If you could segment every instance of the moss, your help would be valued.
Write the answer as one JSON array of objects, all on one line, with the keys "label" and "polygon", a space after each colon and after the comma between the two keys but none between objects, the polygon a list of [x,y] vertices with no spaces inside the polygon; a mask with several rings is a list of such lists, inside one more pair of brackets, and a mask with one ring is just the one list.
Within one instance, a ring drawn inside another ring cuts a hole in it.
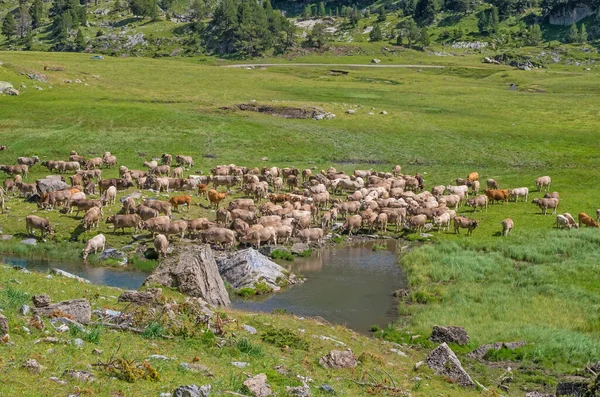
[{"label": "moss", "polygon": [[294,255],[292,254],[288,250],[280,249],[276,249],[278,250],[274,250],[271,254],[271,258],[274,259],[280,259],[288,261],[293,261],[294,259]]},{"label": "moss", "polygon": [[267,294],[273,292],[273,289],[264,281],[259,281],[261,282],[257,282],[254,284],[255,288],[255,294],[258,295],[262,295]]}]

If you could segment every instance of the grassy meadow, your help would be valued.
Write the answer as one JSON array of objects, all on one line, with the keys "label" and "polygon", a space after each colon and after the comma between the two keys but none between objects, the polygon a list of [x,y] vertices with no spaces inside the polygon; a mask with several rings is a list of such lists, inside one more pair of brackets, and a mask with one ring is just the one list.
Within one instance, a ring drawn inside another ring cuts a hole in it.
[{"label": "grassy meadow", "polygon": [[[0,96],[0,144],[9,146],[0,155],[0,163],[13,164],[18,156],[38,155],[42,159],[66,159],[71,149],[89,158],[110,150],[129,169],[142,169],[142,162],[164,153],[194,155],[194,172],[220,164],[293,166],[320,170],[331,166],[348,171],[365,168],[387,170],[399,163],[406,174],[423,173],[427,189],[478,170],[481,179],[495,178],[502,188],[526,186],[530,188],[530,200],[543,194],[535,192],[534,178],[550,174],[553,189],[561,193],[560,212],[593,214],[599,206],[596,193],[600,166],[598,131],[600,81],[597,69],[585,73],[579,66],[521,72],[504,66],[482,65],[476,56],[439,58],[410,51],[382,61],[401,64],[445,64],[444,69],[334,67],[349,71],[346,76],[332,76],[327,67],[295,67],[291,65],[254,69],[222,68],[214,58],[188,59],[109,58],[93,60],[86,54],[0,52],[0,81],[28,85],[18,97]],[[549,389],[548,376],[572,371],[600,358],[598,334],[600,312],[598,274],[600,232],[596,230],[553,230],[554,216],[543,216],[532,203],[492,204],[487,212],[459,211],[482,221],[471,238],[447,232],[435,233],[434,243],[417,247],[402,258],[411,288],[408,304],[401,304],[399,324],[385,331],[390,339],[406,341],[405,330],[427,333],[433,324],[464,325],[472,336],[472,346],[499,341],[524,340],[530,343],[516,360],[525,368],[509,395],[516,395],[525,384]],[[318,106],[337,115],[333,120],[293,120],[221,109],[226,106],[251,101],[292,106]],[[55,212],[43,212],[57,224],[57,236],[34,250],[78,253],[89,234],[72,233],[81,220]],[[5,234],[24,233],[24,217],[35,207],[13,199],[7,202],[8,212],[0,216],[0,225]],[[297,62],[368,63],[373,55],[337,57],[298,57]],[[111,236],[103,223],[99,229],[107,235],[109,245],[118,247],[131,243],[130,234]],[[499,237],[500,221],[510,216],[517,226],[508,238]],[[205,215],[207,210],[195,205],[190,212],[175,213],[175,218]],[[46,75],[48,83],[34,82],[25,75],[34,72]],[[27,182],[47,174],[36,164]],[[0,250],[22,250],[16,242],[0,245]],[[103,171],[104,177],[117,176],[117,169]],[[44,71],[44,66],[61,67],[61,72]],[[110,215],[120,209],[116,206],[107,210]],[[474,363],[471,370],[486,372]]]}]

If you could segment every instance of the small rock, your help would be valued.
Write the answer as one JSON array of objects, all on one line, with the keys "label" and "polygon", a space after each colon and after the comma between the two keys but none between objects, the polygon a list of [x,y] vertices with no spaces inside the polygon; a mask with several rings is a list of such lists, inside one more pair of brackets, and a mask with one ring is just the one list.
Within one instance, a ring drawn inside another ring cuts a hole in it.
[{"label": "small rock", "polygon": [[9,330],[8,322],[8,318],[6,317],[2,314],[0,314],[0,336],[7,334],[8,334]]},{"label": "small rock", "polygon": [[526,394],[525,397],[555,397],[555,396],[551,394],[547,394],[536,391],[534,391]]},{"label": "small rock", "polygon": [[43,338],[38,339],[32,343],[35,343],[33,344],[46,343],[53,344],[62,342],[60,341],[62,340],[56,337],[45,337]]},{"label": "small rock", "polygon": [[77,338],[73,340],[73,344],[77,347],[83,347],[85,343],[82,339],[78,338]]},{"label": "small rock", "polygon": [[68,326],[64,324],[61,324],[61,325],[55,328],[56,332],[61,333],[65,333],[70,331],[68,330],[70,330]]},{"label": "small rock", "polygon": [[384,110],[385,111],[381,111],[380,114],[383,115],[387,115],[388,113],[388,112]]},{"label": "small rock", "polygon": [[351,349],[340,351],[342,350],[333,350],[327,355],[323,357],[319,360],[320,365],[325,368],[335,369],[348,368],[353,368],[357,366],[357,361]]},{"label": "small rock", "polygon": [[35,374],[39,374],[42,370],[42,366],[34,359],[28,359],[23,365],[24,368],[28,369],[30,373]]},{"label": "small rock", "polygon": [[94,380],[95,376],[91,373],[86,371],[74,370],[68,370],[63,374],[81,382],[90,382]]},{"label": "small rock", "polygon": [[234,367],[241,368],[241,369],[245,368],[250,365],[248,362],[232,362],[232,364]]},{"label": "small rock", "polygon": [[469,343],[469,337],[466,331],[463,327],[449,326],[447,327],[435,325],[433,328],[431,335],[429,339],[432,341],[442,343],[455,343],[461,345],[465,345]]},{"label": "small rock", "polygon": [[107,248],[109,249],[105,249],[98,257],[98,260],[103,261],[105,261],[109,259],[113,259],[119,261],[121,266],[127,264],[127,257],[125,253],[116,249],[112,248]]},{"label": "small rock", "polygon": [[357,112],[353,109],[349,109],[344,112],[347,114],[354,114]]},{"label": "small rock", "polygon": [[[163,355],[154,354],[150,356],[149,355],[149,359],[162,360],[166,361],[169,360],[174,360],[174,358],[170,358]],[[182,364],[183,366],[183,363]]]},{"label": "small rock", "polygon": [[67,382],[63,380],[61,380],[57,377],[50,377],[49,380],[58,384],[63,385],[67,384]]},{"label": "small rock", "polygon": [[389,350],[391,351],[389,352],[396,353],[396,354],[401,356],[403,357],[407,357],[407,354],[398,349],[393,348]]},{"label": "small rock", "polygon": [[569,381],[567,382],[562,382],[557,385],[556,392],[556,396],[565,396],[582,397],[588,395],[588,389],[589,383],[585,381]]},{"label": "small rock", "polygon": [[41,294],[37,295],[33,295],[32,300],[34,307],[38,308],[45,307],[49,306],[51,301],[49,296],[46,294]]},{"label": "small rock", "polygon": [[337,394],[333,387],[327,384],[322,384],[320,388],[320,390],[324,392],[325,393],[335,395]]},{"label": "small rock", "polygon": [[33,238],[27,238],[29,239],[22,240],[21,243],[27,245],[37,245],[37,240]]},{"label": "small rock", "polygon": [[269,385],[267,383],[267,376],[263,373],[262,373],[250,378],[243,382],[244,387],[248,390],[249,393],[256,397],[266,397],[272,395],[272,392]]},{"label": "small rock", "polygon": [[200,387],[194,384],[191,385],[181,386],[174,390],[173,397],[208,397],[210,393],[211,389],[211,385],[204,385]]},{"label": "small rock", "polygon": [[269,158],[267,157],[263,157],[262,156],[261,161],[266,161],[264,162],[269,161]]},{"label": "small rock", "polygon": [[92,354],[99,356],[103,354],[103,350],[102,350],[95,348],[92,352]]},{"label": "small rock", "polygon": [[26,305],[22,305],[19,310],[19,314],[25,316],[29,314],[31,310],[30,306]]},{"label": "small rock", "polygon": [[3,241],[8,241],[13,239],[13,235],[12,235],[6,234],[8,235],[2,235],[0,238]]},{"label": "small rock", "polygon": [[424,364],[424,361],[420,361],[414,364],[416,365],[413,366],[413,370],[416,371]]},{"label": "small rock", "polygon": [[377,64],[381,63],[381,60],[379,59],[375,59],[377,58],[373,59],[372,58],[371,63]]},{"label": "small rock", "polygon": [[243,327],[244,330],[249,333],[253,335],[257,333],[257,332],[256,328],[244,324]]},{"label": "small rock", "polygon": [[310,388],[304,381],[302,386],[290,387],[286,387],[286,393],[291,396],[300,397],[311,397],[311,393]]},{"label": "small rock", "polygon": [[301,255],[306,251],[310,249],[310,247],[308,244],[302,243],[294,243],[290,249],[290,252],[295,255]]},{"label": "small rock", "polygon": [[12,88],[9,89],[4,91],[4,93],[10,96],[17,96],[21,93],[16,89]]},{"label": "small rock", "polygon": [[22,326],[23,331],[28,335],[30,334],[30,329],[24,326]]}]

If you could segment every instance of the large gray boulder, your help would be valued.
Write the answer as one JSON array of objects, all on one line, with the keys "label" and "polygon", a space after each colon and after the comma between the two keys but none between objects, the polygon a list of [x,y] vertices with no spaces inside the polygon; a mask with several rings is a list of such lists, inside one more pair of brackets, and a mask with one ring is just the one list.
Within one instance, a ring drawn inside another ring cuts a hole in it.
[{"label": "large gray boulder", "polygon": [[296,283],[297,281],[294,275],[289,273],[285,269],[254,249],[251,248],[227,254],[216,259],[220,274],[231,286],[237,290],[244,288],[255,288],[255,284],[263,282],[267,284],[272,290],[277,291],[283,286]]},{"label": "large gray boulder", "polygon": [[461,386],[470,387],[476,386],[475,384],[467,372],[463,368],[455,353],[448,347],[446,343],[443,343],[431,352],[426,359],[426,364],[435,371],[437,375],[445,376],[451,379]]},{"label": "large gray boulder", "polygon": [[157,284],[172,288],[176,288],[182,293],[190,296],[202,298],[212,306],[230,306],[230,300],[222,278],[214,258],[212,249],[207,245],[190,245],[178,247],[174,254],[162,260],[157,269],[144,281],[144,285]]},{"label": "large gray boulder", "polygon": [[39,194],[44,194],[49,192],[61,190],[69,188],[68,184],[63,181],[60,175],[50,175],[36,181],[37,190]]},{"label": "large gray boulder", "polygon": [[56,315],[68,316],[74,320],[82,324],[88,324],[91,320],[91,309],[89,301],[86,299],[74,299],[72,300],[64,301],[57,303],[35,308],[33,310],[34,314],[47,317],[54,313]]},{"label": "large gray boulder", "polygon": [[431,335],[429,339],[432,341],[442,343],[455,343],[461,345],[465,345],[469,343],[469,337],[466,331],[463,327],[449,326],[437,326],[437,325],[433,327]]}]

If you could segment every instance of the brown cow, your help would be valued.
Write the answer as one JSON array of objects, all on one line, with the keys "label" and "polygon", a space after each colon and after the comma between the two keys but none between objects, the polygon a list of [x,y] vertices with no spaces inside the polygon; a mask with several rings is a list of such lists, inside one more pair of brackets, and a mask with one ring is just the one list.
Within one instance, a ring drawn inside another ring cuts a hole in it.
[{"label": "brown cow", "polygon": [[41,237],[44,238],[44,233],[48,233],[53,236],[54,230],[50,223],[50,221],[46,219],[33,215],[28,215],[26,218],[26,230],[27,234],[34,235],[34,229],[37,229],[41,231]]},{"label": "brown cow", "polygon": [[584,212],[578,213],[579,225],[580,228],[582,223],[588,227],[591,227],[600,228],[600,224],[587,214]]},{"label": "brown cow", "polygon": [[189,211],[191,204],[192,200],[190,196],[189,195],[185,195],[183,196],[175,196],[170,198],[169,202],[175,210],[178,210],[178,206],[181,205],[187,205],[187,210]]},{"label": "brown cow", "polygon": [[126,215],[116,215],[108,217],[106,221],[107,224],[111,223],[114,225],[113,234],[116,234],[117,229],[121,228],[124,234],[126,227],[133,227],[136,233],[140,227],[142,221],[139,215],[135,214],[128,214]]},{"label": "brown cow", "polygon": [[467,236],[471,236],[474,229],[479,226],[479,221],[474,219],[468,218],[469,217],[456,216],[454,219],[454,228],[455,234],[460,234],[459,228],[464,228],[468,229]]},{"label": "brown cow", "polygon": [[221,193],[214,189],[212,189],[208,191],[208,197],[211,204],[214,208],[218,208],[221,201],[225,199],[226,198],[228,194],[227,192],[223,193]]},{"label": "brown cow", "polygon": [[509,199],[510,194],[508,189],[493,190],[488,188],[484,190],[485,194],[489,200],[492,204],[497,201],[504,201],[506,205],[507,204]]}]

